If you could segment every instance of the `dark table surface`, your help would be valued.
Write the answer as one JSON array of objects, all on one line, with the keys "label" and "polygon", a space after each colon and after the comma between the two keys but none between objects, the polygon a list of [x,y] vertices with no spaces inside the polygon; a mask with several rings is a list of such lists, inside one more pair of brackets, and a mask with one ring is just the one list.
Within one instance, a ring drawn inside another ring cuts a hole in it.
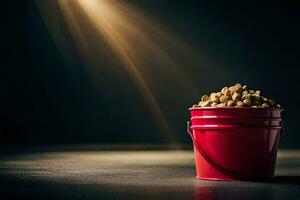
[{"label": "dark table surface", "polygon": [[195,169],[192,150],[168,150],[164,148],[145,148],[134,146],[124,148],[113,146],[95,146],[70,146],[66,148],[61,146],[43,147],[28,147],[6,150],[0,154],[0,199],[117,199],[213,199],[297,199],[300,195],[300,150],[279,150],[276,172],[276,178],[270,182],[243,182],[203,181],[194,179]]}]

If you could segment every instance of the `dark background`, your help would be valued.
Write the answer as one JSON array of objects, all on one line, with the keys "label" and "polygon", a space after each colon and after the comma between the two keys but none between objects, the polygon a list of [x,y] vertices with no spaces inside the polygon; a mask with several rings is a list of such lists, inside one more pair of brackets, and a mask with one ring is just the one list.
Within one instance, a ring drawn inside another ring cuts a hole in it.
[{"label": "dark background", "polygon": [[[26,1],[2,1],[1,24],[1,43],[2,49],[1,74],[0,127],[2,144],[53,144],[76,143],[165,143],[155,122],[149,112],[140,94],[133,84],[127,92],[114,83],[113,72],[107,72],[108,78],[102,80],[102,85],[98,87],[92,86],[78,57],[71,46],[69,52],[72,59],[67,61],[63,58],[50,35],[33,0]],[[170,126],[179,141],[183,143],[191,142],[185,132],[185,123],[188,118],[188,107],[199,100],[201,95],[217,90],[226,85],[242,82],[253,88],[258,88],[264,91],[265,96],[270,97],[279,102],[285,110],[284,115],[285,134],[280,144],[282,148],[296,148],[300,146],[299,121],[300,86],[299,81],[299,13],[293,5],[284,5],[278,1],[265,1],[259,3],[252,1],[231,1],[165,0],[157,1],[147,0],[139,1],[129,1],[139,7],[148,14],[165,25],[197,50],[204,52],[207,59],[220,64],[207,68],[204,72],[196,66],[184,66],[187,70],[199,89],[198,93],[175,105],[171,98],[168,104],[163,105]]]}]

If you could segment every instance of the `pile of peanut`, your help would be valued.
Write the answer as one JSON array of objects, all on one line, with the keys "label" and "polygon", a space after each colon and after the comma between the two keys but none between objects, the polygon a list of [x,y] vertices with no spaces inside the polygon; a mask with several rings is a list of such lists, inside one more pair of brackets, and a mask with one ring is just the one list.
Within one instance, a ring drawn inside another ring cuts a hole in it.
[{"label": "pile of peanut", "polygon": [[264,97],[259,90],[253,91],[255,90],[249,90],[247,86],[246,85],[242,85],[238,83],[233,86],[228,87],[224,87],[220,92],[211,93],[209,96],[207,95],[202,96],[201,101],[197,104],[192,106],[195,107],[242,107],[263,108],[278,108],[282,107],[278,104],[277,104],[272,100]]}]

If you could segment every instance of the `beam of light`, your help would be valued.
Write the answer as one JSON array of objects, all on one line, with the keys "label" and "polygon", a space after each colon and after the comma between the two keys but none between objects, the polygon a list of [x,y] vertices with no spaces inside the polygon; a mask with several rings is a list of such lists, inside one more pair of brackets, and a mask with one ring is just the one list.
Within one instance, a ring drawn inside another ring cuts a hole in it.
[{"label": "beam of light", "polygon": [[[125,1],[107,0],[57,0],[58,4],[69,28],[76,42],[81,57],[90,67],[97,68],[99,66],[95,52],[103,50],[96,45],[101,38],[105,40],[122,63],[126,70],[134,81],[158,125],[166,141],[172,144],[176,144],[176,140],[160,107],[155,92],[163,88],[164,83],[158,75],[161,74],[166,74],[165,79],[174,82],[174,87],[183,87],[182,91],[189,91],[193,93],[196,89],[184,72],[178,65],[174,55],[185,55],[187,51],[190,51],[189,47],[166,31],[138,9]],[[42,3],[38,0],[38,4]]]}]

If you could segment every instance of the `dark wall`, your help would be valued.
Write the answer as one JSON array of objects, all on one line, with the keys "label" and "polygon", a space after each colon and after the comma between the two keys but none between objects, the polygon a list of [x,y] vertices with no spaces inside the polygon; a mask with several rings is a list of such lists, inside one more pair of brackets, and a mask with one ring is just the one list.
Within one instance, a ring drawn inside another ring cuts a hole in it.
[{"label": "dark wall", "polygon": [[[69,47],[70,60],[66,61],[60,53],[50,35],[33,0],[14,2],[5,2],[5,8],[1,15],[2,22],[1,38],[4,52],[1,67],[1,143],[40,144],[72,143],[83,142],[145,142],[160,143],[164,141],[155,122],[152,118],[139,92],[133,87],[124,92],[120,85],[115,84],[112,72],[107,72],[106,76],[111,78],[104,79],[101,86],[97,87],[92,86],[78,57],[75,48]],[[183,2],[179,0],[145,1],[133,0],[132,2],[186,41],[195,49],[205,53],[207,59],[220,64],[203,72],[199,66],[186,67],[190,76],[198,86],[199,90],[197,94],[176,106],[171,101],[164,110],[168,110],[168,121],[177,138],[182,142],[190,141],[185,132],[185,123],[188,118],[188,107],[198,101],[195,97],[200,98],[201,94],[212,92],[224,86],[238,82],[246,83],[250,87],[262,89],[267,97],[271,97],[281,103],[285,110],[284,115],[285,135],[282,139],[281,147],[299,148],[300,140],[297,127],[300,97],[299,92],[299,15],[292,5],[284,5],[278,1],[259,3],[251,1],[238,1],[234,2],[222,1],[217,2],[192,0]]]}]

